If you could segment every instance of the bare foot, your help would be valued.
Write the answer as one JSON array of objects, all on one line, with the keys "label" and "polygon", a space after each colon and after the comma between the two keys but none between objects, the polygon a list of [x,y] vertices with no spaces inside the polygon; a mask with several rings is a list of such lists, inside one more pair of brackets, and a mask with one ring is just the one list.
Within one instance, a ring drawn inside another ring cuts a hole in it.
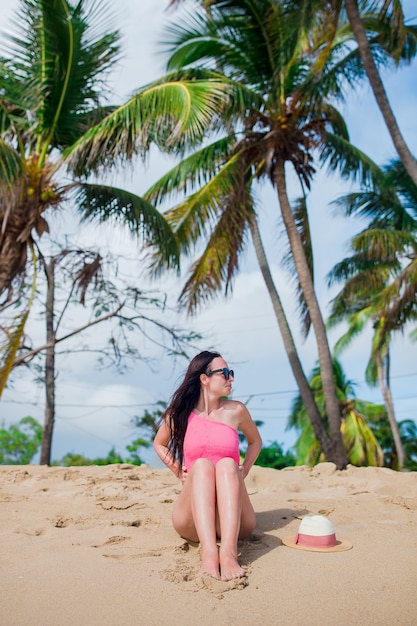
[{"label": "bare foot", "polygon": [[223,554],[220,549],[220,562],[221,580],[226,581],[244,577],[246,574],[245,570],[239,565],[236,554],[228,552]]},{"label": "bare foot", "polygon": [[201,550],[201,566],[199,571],[197,577],[207,574],[217,579],[220,579],[219,562],[219,555],[217,547],[214,551]]}]

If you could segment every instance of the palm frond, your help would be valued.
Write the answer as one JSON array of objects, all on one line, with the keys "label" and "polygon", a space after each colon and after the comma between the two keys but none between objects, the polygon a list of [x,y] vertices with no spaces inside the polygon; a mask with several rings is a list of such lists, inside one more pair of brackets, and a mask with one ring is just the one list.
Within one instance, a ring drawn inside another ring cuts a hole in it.
[{"label": "palm frond", "polygon": [[179,150],[186,145],[193,145],[201,141],[210,127],[213,117],[217,116],[229,100],[227,83],[216,79],[200,80],[174,80],[161,83],[156,83],[145,88],[126,103],[118,108],[90,130],[73,145],[66,153],[66,164],[77,176],[98,171],[101,167],[127,161],[136,155],[144,155],[149,146],[153,142],[167,150]]},{"label": "palm frond", "polygon": [[365,218],[370,219],[369,228],[390,228],[405,230],[415,229],[415,220],[412,218],[399,197],[393,188],[386,188],[384,184],[378,191],[373,190],[360,192],[356,192],[348,194],[336,199],[331,203],[336,207],[342,209],[345,215],[349,216],[354,215]]},{"label": "palm frond", "polygon": [[326,131],[324,139],[320,148],[320,161],[328,166],[331,171],[338,171],[342,178],[357,181],[366,186],[372,184],[377,185],[381,177],[381,170],[370,157],[339,135]]},{"label": "palm frond", "polygon": [[[340,355],[363,330],[366,324],[368,324],[370,320],[370,310],[362,310],[349,317],[348,322],[349,326],[347,331],[339,338],[334,347],[333,352],[336,357]],[[333,326],[341,321],[336,315],[331,315],[328,322],[329,326]]]},{"label": "palm frond", "polygon": [[416,50],[416,36],[415,27],[406,24],[402,4],[400,0],[385,0],[376,18],[379,25],[378,32],[378,42],[386,49],[397,64],[402,61],[408,63],[415,56]]},{"label": "palm frond", "polygon": [[185,304],[189,313],[194,313],[203,303],[216,296],[223,287],[226,296],[230,289],[233,278],[239,267],[239,257],[246,243],[246,238],[250,222],[254,217],[253,201],[247,188],[242,184],[236,188],[235,193],[226,206],[211,235],[203,253],[193,265],[188,279],[181,293],[179,300],[180,304]]},{"label": "palm frond", "polygon": [[271,0],[264,0],[257,2],[244,3],[222,2],[210,2],[210,13],[209,18],[199,9],[185,14],[185,22],[169,28],[167,35],[167,49],[172,52],[168,65],[170,68],[195,66],[208,68],[221,71],[231,79],[252,88],[264,90],[272,87],[277,93],[289,87],[288,81],[295,73],[277,71],[277,67],[291,66],[295,59],[300,37],[300,21],[301,13],[282,3],[278,3]]},{"label": "palm frond", "polygon": [[383,228],[367,228],[358,235],[352,241],[352,249],[359,257],[368,261],[372,261],[381,265],[390,264],[394,272],[400,270],[401,265],[399,259],[411,251],[415,254],[417,243],[414,234],[408,232]]},{"label": "palm frond", "polygon": [[417,319],[417,252],[416,257],[409,262],[389,285],[378,294],[375,304],[381,312],[381,316],[385,319],[390,329],[402,329],[406,323],[415,322]]},{"label": "palm frond", "polygon": [[[324,101],[321,105],[319,109],[320,114],[324,117],[326,121],[326,125],[331,125],[332,132],[337,136],[340,137],[349,143],[349,135],[347,125],[343,117],[340,113],[335,107],[328,103]],[[316,109],[312,108],[312,113],[314,113]]]},{"label": "palm frond", "polygon": [[[311,94],[312,101],[319,101],[330,95],[340,100],[344,99],[347,88],[356,89],[359,81],[364,80],[366,76],[361,57],[350,27],[343,12],[338,14],[336,6],[330,7],[330,12],[327,6],[322,3],[307,2],[301,4],[308,5],[311,9],[315,6],[317,13],[317,22],[324,18],[325,24],[321,31],[313,28],[310,32],[310,36],[315,44],[308,50],[310,54],[315,53],[318,59],[312,68],[312,72],[303,87],[303,92]],[[416,54],[416,27],[412,25],[404,25],[403,20],[393,20],[391,15],[376,14],[374,6],[368,4],[362,7],[362,20],[367,31],[375,63],[379,67],[387,66],[393,58],[396,63],[402,62],[409,63]]]},{"label": "palm frond", "polygon": [[342,196],[332,202],[336,207],[340,207],[347,216],[354,215],[370,219],[368,228],[391,228],[396,230],[415,231],[417,214],[417,189],[405,170],[404,166],[397,161],[392,161],[387,165],[383,167],[377,181],[373,181],[373,187],[362,191]]},{"label": "palm frond", "polygon": [[315,436],[310,422],[307,427],[308,428],[303,429],[300,435],[294,445],[294,449],[296,453],[297,465],[302,465],[315,466],[321,461],[325,460],[322,455],[320,446]]},{"label": "palm frond", "polygon": [[359,466],[383,466],[384,462],[384,456],[381,448],[375,437],[373,432],[366,422],[364,418],[355,411],[351,410],[347,415],[341,425],[341,429],[344,446],[350,462],[354,465]]},{"label": "palm frond", "polygon": [[231,151],[231,147],[234,142],[234,138],[227,136],[211,143],[200,150],[194,152],[188,157],[183,159],[148,189],[144,196],[147,201],[158,204],[175,194],[186,194],[192,191],[196,186],[200,187],[207,183],[211,178],[217,174],[221,165],[227,158]]},{"label": "palm frond", "polygon": [[6,193],[8,189],[19,177],[23,171],[23,164],[20,156],[13,147],[0,136],[0,198],[1,196],[1,188],[5,189]]},{"label": "palm frond", "polygon": [[[22,78],[16,70],[12,59],[0,58],[0,129],[3,134],[15,126],[15,121],[21,122],[22,114],[24,110],[35,108],[37,101],[35,95],[35,91],[29,84],[25,84],[22,90]],[[24,123],[27,124],[27,119]]]},{"label": "palm frond", "polygon": [[214,25],[213,16],[212,12],[211,19],[207,21],[205,11],[197,7],[193,12],[189,11],[184,13],[183,17],[180,23],[173,23],[166,28],[165,42],[164,47],[167,52],[170,56],[167,65],[168,71],[186,67],[192,65],[195,61],[199,60],[199,67],[206,67],[212,69],[217,69],[221,61],[213,62],[214,58],[222,58],[225,54],[225,45],[217,36],[217,30]]},{"label": "palm frond", "polygon": [[[351,45],[352,35],[348,25],[338,26],[338,31],[331,48],[324,42],[325,49],[320,51],[322,55],[320,64],[314,63],[311,72],[306,75],[306,79],[300,88],[300,92],[305,96],[312,105],[322,101],[330,96],[339,101],[344,100],[348,88],[357,88],[357,83],[367,77],[358,50]],[[322,57],[324,52],[327,57]]]},{"label": "palm frond", "polygon": [[[412,218],[412,227],[415,227],[417,219],[417,187],[408,174],[404,166],[400,160],[396,159],[391,161],[383,168],[386,178],[386,183],[385,187],[387,191],[387,195],[394,190],[396,196],[401,199],[403,206],[403,211]],[[396,228],[405,228],[409,226],[409,222],[405,223],[404,217],[401,222],[397,224]]]},{"label": "palm frond", "polygon": [[5,388],[18,350],[24,333],[25,326],[31,310],[36,289],[37,274],[36,267],[36,258],[33,246],[31,246],[32,260],[34,268],[30,295],[28,302],[23,312],[16,317],[11,327],[7,329],[6,336],[6,342],[2,347],[2,363],[0,363],[0,398]]},{"label": "palm frond", "polygon": [[51,149],[70,145],[87,129],[82,124],[85,112],[97,105],[102,89],[101,77],[119,57],[118,31],[109,30],[112,17],[107,3],[98,3],[93,0],[81,0],[74,6],[66,0],[22,0],[15,36],[11,36],[10,54],[13,58],[12,66],[19,77],[21,88],[29,87],[29,93],[37,93],[37,104],[31,111],[36,111],[37,119],[36,132],[42,146],[41,161]]},{"label": "palm frond", "polygon": [[180,241],[182,250],[186,252],[190,249],[191,245],[196,243],[201,236],[215,223],[215,218],[223,213],[225,203],[233,202],[240,185],[242,177],[242,164],[241,153],[235,153],[204,186],[189,197],[182,203],[165,213],[168,222],[173,226]]},{"label": "palm frond", "polygon": [[145,244],[156,246],[162,255],[167,266],[178,268],[178,250],[175,236],[163,215],[152,205],[142,198],[130,192],[114,187],[96,184],[79,184],[75,189],[75,199],[78,208],[84,220],[104,222],[111,221],[127,226],[132,234],[140,235]]},{"label": "palm frond", "polygon": [[345,282],[340,292],[333,300],[333,313],[338,311],[341,316],[343,313],[355,311],[361,308],[361,306],[367,306],[376,293],[387,286],[394,265],[390,262],[385,264],[381,263],[375,264],[374,260],[369,258],[365,252],[365,256],[359,255],[349,257],[336,264],[332,271],[328,274],[328,284],[330,286],[338,282]]}]

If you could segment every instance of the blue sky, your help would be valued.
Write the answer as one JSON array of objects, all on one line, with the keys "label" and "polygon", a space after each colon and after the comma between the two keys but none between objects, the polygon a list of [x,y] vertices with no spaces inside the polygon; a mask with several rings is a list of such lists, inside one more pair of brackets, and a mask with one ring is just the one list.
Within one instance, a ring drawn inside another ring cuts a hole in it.
[{"label": "blue sky", "polygon": [[[210,303],[194,318],[165,316],[165,321],[193,328],[206,336],[198,348],[216,347],[235,370],[234,397],[246,402],[253,417],[264,422],[261,432],[265,443],[275,440],[289,447],[296,435],[285,430],[290,404],[296,394],[296,386],[286,358],[272,308],[252,250],[249,245],[231,296],[226,300],[220,297]],[[62,358],[58,364],[56,427],[53,448],[53,458],[58,459],[70,450],[90,457],[105,455],[113,445],[121,453],[135,435],[129,420],[161,400],[168,400],[179,381],[186,366],[185,362],[174,364],[162,351],[152,351],[152,367],[140,361],[123,376],[96,368],[94,358],[86,354]],[[117,19],[124,41],[124,57],[112,80],[116,101],[123,101],[134,88],[147,83],[164,73],[164,58],[158,47],[164,25],[175,14],[164,10],[168,2],[151,0],[118,0]],[[335,176],[322,171],[317,176],[308,199],[315,254],[316,286],[324,314],[334,293],[326,288],[326,275],[335,263],[346,255],[350,237],[361,229],[360,222],[336,214],[330,202],[351,188]],[[313,335],[304,342],[299,335],[294,296],[288,276],[280,266],[281,228],[276,193],[266,188],[259,193],[259,213],[267,251],[278,287],[299,348],[305,371],[309,374],[316,361],[316,349]],[[343,110],[353,143],[365,151],[381,165],[396,155],[369,88],[364,84],[352,93]],[[411,344],[406,333],[394,341],[392,356],[392,386],[398,420],[417,417],[417,382],[416,345]],[[416,62],[411,67],[383,73],[384,82],[395,113],[411,149],[417,154],[417,118],[415,114],[417,97]],[[44,390],[33,383],[31,374],[21,368],[13,376],[13,384],[5,391],[0,406],[0,421],[7,425],[28,414],[43,422]],[[61,228],[81,245],[91,246],[99,243],[102,250],[110,250],[130,256],[124,270],[136,277],[140,272],[137,246],[129,237],[110,228],[96,229],[83,227],[81,232],[72,220],[61,220]],[[370,345],[368,332],[356,341],[342,356],[341,361],[348,377],[355,382],[358,397],[381,403],[380,390],[368,388],[364,380]],[[138,163],[126,174],[109,175],[105,182],[115,182],[139,194],[171,166],[169,159],[153,152],[146,165]],[[167,289],[172,305],[182,282],[170,277],[163,280],[160,288]],[[17,0],[2,0],[2,31],[17,5]],[[413,17],[412,1],[403,2],[408,18]],[[342,330],[334,330],[330,335],[331,345],[337,340]],[[39,325],[33,324],[31,331],[41,339]],[[299,190],[294,186],[290,188],[291,198],[297,197]],[[144,455],[149,463],[156,462],[151,453]]]}]

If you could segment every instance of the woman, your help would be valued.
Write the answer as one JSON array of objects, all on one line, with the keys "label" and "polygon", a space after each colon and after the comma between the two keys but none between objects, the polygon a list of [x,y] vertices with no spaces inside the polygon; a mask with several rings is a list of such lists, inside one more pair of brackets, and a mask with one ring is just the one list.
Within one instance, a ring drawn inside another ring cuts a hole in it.
[{"label": "woman", "polygon": [[[221,355],[216,352],[203,351],[191,360],[182,383],[173,396],[165,414],[165,419],[159,429],[154,441],[155,452],[182,482],[182,490],[174,506],[172,516],[174,528],[183,537],[191,541],[200,543],[201,565],[198,575],[206,574],[226,580],[243,577],[245,572],[238,563],[237,548],[238,539],[249,536],[255,527],[256,519],[244,482],[261,449],[261,438],[257,428],[243,403],[226,398],[231,392],[234,375]],[[239,446],[238,429],[243,433],[248,443],[246,455],[243,464],[239,465]],[[216,545],[220,538],[220,548]]]}]

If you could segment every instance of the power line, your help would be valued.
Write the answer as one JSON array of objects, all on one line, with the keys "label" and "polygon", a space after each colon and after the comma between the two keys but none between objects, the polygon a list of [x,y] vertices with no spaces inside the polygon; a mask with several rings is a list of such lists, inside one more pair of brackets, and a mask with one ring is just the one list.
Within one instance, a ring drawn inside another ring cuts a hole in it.
[{"label": "power line", "polygon": [[[264,397],[280,395],[298,394],[298,388],[293,388],[295,389],[264,392],[249,393],[237,395],[233,398],[238,399],[245,398],[249,400],[256,397]],[[158,405],[159,401],[153,402],[128,404],[124,405],[116,404],[111,405],[109,404],[101,405],[103,404],[89,404],[88,406],[92,408],[118,408],[122,407],[127,408],[152,406],[154,405]],[[73,403],[64,404],[58,403],[56,404],[62,407],[74,408],[85,407],[86,403],[78,404],[71,404]],[[29,402],[14,400],[3,399],[2,403],[29,404],[35,404]],[[417,376],[417,372],[410,374],[406,374],[395,376],[391,376],[391,379]],[[413,395],[411,396],[404,396],[401,398],[414,398],[417,396]],[[363,383],[367,381],[360,381]]]},{"label": "power line", "polygon": [[[65,408],[104,409],[108,408],[119,409],[133,409],[148,408],[154,406],[159,406],[159,401],[151,402],[127,404],[97,404],[75,403],[63,403],[57,402],[56,406],[61,409]],[[295,395],[299,393],[298,389],[294,389],[263,392],[240,394],[233,397],[236,399],[240,399],[247,402],[254,398],[262,398],[276,396]],[[11,399],[2,399],[2,404],[11,404],[29,406],[38,408],[38,404],[34,402]],[[391,380],[417,376],[417,372],[391,376]],[[407,396],[395,396],[396,401],[411,399],[415,399],[415,395]],[[273,409],[262,409],[261,410],[275,410]],[[360,381],[361,384],[367,381]]]},{"label": "power line", "polygon": [[[143,407],[156,406],[158,402],[138,404],[130,404],[126,405],[118,404],[111,405],[107,404],[88,404],[84,403],[80,404],[62,404],[56,401],[56,408],[90,408],[94,409],[113,408],[126,408]],[[2,403],[16,404],[20,405],[33,406],[38,407],[37,403],[29,401],[9,400],[2,400]]]}]

